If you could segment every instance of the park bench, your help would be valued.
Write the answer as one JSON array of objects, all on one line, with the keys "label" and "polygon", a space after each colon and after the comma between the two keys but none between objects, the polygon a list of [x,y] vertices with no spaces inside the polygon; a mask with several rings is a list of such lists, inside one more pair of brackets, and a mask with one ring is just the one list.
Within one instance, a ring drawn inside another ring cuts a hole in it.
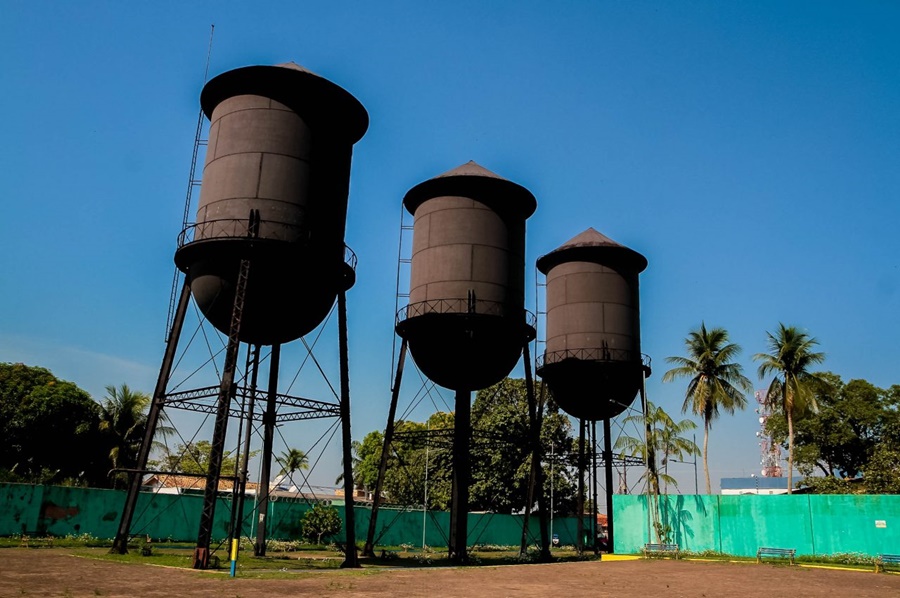
[{"label": "park bench", "polygon": [[885,565],[900,565],[900,554],[881,554],[876,558],[875,563],[875,572],[884,571],[885,569]]},{"label": "park bench", "polygon": [[793,566],[796,549],[790,549],[766,547],[759,547],[757,553],[757,563],[761,563],[763,557],[788,558],[791,565]]},{"label": "park bench", "polygon": [[679,556],[679,548],[678,544],[662,543],[646,543],[643,548],[643,552],[645,557],[655,554],[664,555],[672,555],[677,560]]}]

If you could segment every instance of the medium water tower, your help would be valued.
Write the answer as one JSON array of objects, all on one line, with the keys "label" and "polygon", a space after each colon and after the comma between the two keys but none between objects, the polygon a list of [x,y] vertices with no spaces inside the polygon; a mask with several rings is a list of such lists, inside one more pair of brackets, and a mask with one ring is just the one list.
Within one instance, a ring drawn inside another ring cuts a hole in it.
[{"label": "medium water tower", "polygon": [[[609,540],[612,547],[612,458],[609,420],[621,413],[632,404],[650,370],[644,363],[640,343],[639,274],[649,264],[644,256],[589,228],[560,247],[536,260],[538,270],[546,276],[546,347],[537,367],[537,373],[549,387],[561,409],[580,420],[581,458],[583,471],[584,420],[604,422],[607,503],[609,522]],[[579,501],[583,503],[583,485],[579,483]]]},{"label": "medium water tower", "polygon": [[525,221],[536,209],[536,199],[527,189],[470,162],[411,188],[404,198],[404,207],[414,216],[409,305],[398,313],[397,334],[408,343],[409,350],[422,372],[435,383],[456,391],[453,457],[453,482],[449,547],[451,559],[462,563],[466,560],[469,460],[471,392],[499,382],[514,368],[526,344],[536,334],[524,308]]},{"label": "medium water tower", "polygon": [[[144,470],[162,406],[167,405],[204,411],[190,400],[210,397],[206,389],[167,394],[167,386],[180,333],[191,295],[207,321],[229,337],[214,407],[205,411],[216,415],[194,566],[207,568],[228,417],[246,418],[246,447],[253,418],[261,419],[265,430],[260,487],[267,490],[274,429],[279,406],[318,410],[342,418],[348,523],[348,547],[352,545],[352,477],[349,471],[349,400],[347,382],[345,291],[354,284],[354,272],[344,241],[352,148],[368,128],[368,116],[362,105],[346,90],[292,62],[273,66],[249,66],[222,73],[205,84],[200,97],[202,112],[211,121],[196,222],[185,227],[179,238],[174,262],[185,278],[148,419],[148,428],[139,457],[139,469]],[[322,323],[338,298],[342,390],[339,406],[277,394],[279,345],[298,339]],[[260,345],[272,345],[266,415],[253,414]],[[136,474],[132,479],[114,548],[124,552],[142,475]],[[234,381],[240,342],[255,348],[255,361],[245,374],[243,388]],[[246,448],[242,474],[246,483]],[[237,395],[245,404],[232,405]],[[357,557],[348,551],[348,562]],[[241,518],[232,516],[232,525]]]}]

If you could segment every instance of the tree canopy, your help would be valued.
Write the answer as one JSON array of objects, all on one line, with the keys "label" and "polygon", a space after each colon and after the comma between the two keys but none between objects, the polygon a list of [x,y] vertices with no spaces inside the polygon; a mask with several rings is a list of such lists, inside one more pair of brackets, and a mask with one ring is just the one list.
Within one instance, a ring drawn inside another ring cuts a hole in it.
[{"label": "tree canopy", "polygon": [[[525,508],[531,460],[529,435],[530,423],[525,381],[518,379],[507,379],[477,393],[472,408],[472,428],[470,509],[507,513]],[[425,500],[427,471],[427,506],[432,509],[447,509],[450,503],[453,413],[437,412],[425,422],[401,421],[395,424],[396,433],[385,477],[384,491],[391,502],[409,505],[421,505]],[[549,502],[551,468],[553,475],[554,509],[565,514],[574,511],[574,475],[570,468],[574,452],[569,421],[549,398],[544,410],[541,432],[542,464],[546,482],[544,490]],[[357,447],[355,482],[372,491],[377,480],[383,442],[382,432],[369,432]],[[550,465],[551,453],[555,461],[554,467]]]},{"label": "tree canopy", "polygon": [[[162,471],[199,475],[207,475],[212,449],[211,441],[201,440],[178,445],[173,451],[163,447],[161,457],[150,464]],[[232,452],[223,454],[220,472],[224,476],[231,476],[236,471],[237,461]],[[255,456],[260,451],[251,451],[250,457]]]},{"label": "tree canopy", "polygon": [[[864,380],[857,379],[844,383],[839,375],[829,372],[818,374],[809,389],[819,410],[803,412],[795,421],[794,462],[800,473],[805,476],[801,483],[817,492],[824,493],[900,493],[900,384],[887,389],[881,389]],[[788,440],[787,420],[784,413],[776,413],[767,420],[767,428],[777,442],[786,444]]]},{"label": "tree canopy", "polygon": [[0,438],[0,475],[9,480],[39,483],[68,483],[104,486],[109,484],[107,474],[111,466],[107,461],[99,431],[99,406],[89,394],[72,383],[56,378],[48,369],[20,364],[0,363]]}]

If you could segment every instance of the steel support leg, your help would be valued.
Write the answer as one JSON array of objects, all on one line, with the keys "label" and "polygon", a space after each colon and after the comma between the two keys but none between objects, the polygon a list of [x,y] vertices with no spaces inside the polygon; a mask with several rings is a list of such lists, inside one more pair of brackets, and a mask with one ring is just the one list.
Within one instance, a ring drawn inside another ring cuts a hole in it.
[{"label": "steel support leg", "polygon": [[203,506],[198,534],[198,538],[193,557],[193,569],[207,569],[209,564],[209,553],[216,502],[229,414],[229,407],[235,395],[235,375],[240,342],[239,337],[250,266],[249,259],[241,259],[236,289],[228,342],[218,398],[216,415],[205,489]]},{"label": "steel support leg", "polygon": [[464,564],[468,563],[467,550],[469,490],[470,479],[471,391],[456,391],[453,444],[453,461],[449,545],[449,559],[456,564]]},{"label": "steel support leg", "polygon": [[270,360],[270,368],[266,409],[263,418],[263,443],[259,493],[256,509],[257,513],[257,530],[254,551],[255,556],[266,556],[266,538],[267,516],[270,488],[270,475],[276,418],[276,404],[278,377],[280,362],[280,345],[273,345]]},{"label": "steel support leg", "polygon": [[111,551],[112,553],[125,554],[137,500],[143,479],[143,473],[146,468],[155,433],[165,401],[165,392],[170,376],[190,297],[190,287],[185,279],[178,302],[162,363],[147,418],[145,433],[137,458],[136,472],[132,474],[117,533]]},{"label": "steel support leg", "polygon": [[242,531],[244,503],[248,474],[249,458],[258,377],[260,346],[256,345],[253,350],[249,365],[250,369],[250,385],[246,411],[243,415],[246,426],[243,431],[243,445],[238,474],[234,486],[232,510],[231,538],[240,541]]},{"label": "steel support leg", "polygon": [[597,554],[599,550],[597,538],[598,534],[597,525],[597,515],[599,512],[598,498],[597,459],[597,444],[598,446],[596,420],[591,420],[591,440],[590,447],[592,495],[592,502],[590,526],[592,539],[591,543],[594,553]]},{"label": "steel support leg", "polygon": [[541,560],[549,560],[549,539],[546,521],[547,515],[543,498],[543,479],[541,466],[542,454],[540,436],[542,421],[542,410],[539,406],[535,395],[534,382],[531,367],[529,346],[527,342],[523,349],[523,354],[525,370],[526,392],[528,402],[530,423],[531,464],[525,511],[523,518],[523,526],[520,550],[520,555],[524,556],[527,554],[530,513],[537,493],[541,542]]},{"label": "steel support leg", "polygon": [[605,466],[606,503],[607,515],[607,552],[611,554],[614,553],[614,526],[613,503],[613,473],[612,452],[611,429],[611,423],[609,419],[603,420],[604,436],[604,443],[603,458]]},{"label": "steel support leg", "polygon": [[584,478],[586,470],[585,455],[585,419],[579,419],[579,441],[577,493],[576,511],[577,519],[576,534],[577,532],[576,549],[578,555],[582,555],[584,550],[584,519],[585,497],[585,482]]},{"label": "steel support leg", "polygon": [[357,552],[355,529],[354,492],[354,485],[352,467],[352,453],[350,407],[349,376],[349,366],[347,320],[346,293],[343,289],[338,295],[339,350],[340,356],[340,383],[341,387],[340,408],[340,414],[342,426],[343,462],[345,501],[345,520],[346,524],[345,537],[346,541],[344,561],[340,568],[359,568],[359,562]]},{"label": "steel support leg", "polygon": [[404,338],[401,344],[398,360],[397,369],[391,396],[387,425],[385,431],[378,476],[374,492],[373,501],[366,542],[363,551],[364,556],[375,557],[374,549],[377,526],[377,516],[380,505],[387,465],[393,439],[395,418],[407,347],[407,342]]}]

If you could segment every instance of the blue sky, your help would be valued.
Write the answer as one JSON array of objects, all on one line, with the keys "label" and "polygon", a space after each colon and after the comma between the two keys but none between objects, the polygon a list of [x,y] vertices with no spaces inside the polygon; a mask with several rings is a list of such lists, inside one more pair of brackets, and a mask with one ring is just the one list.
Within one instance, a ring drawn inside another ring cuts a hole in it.
[{"label": "blue sky", "polygon": [[[527,188],[537,196],[538,209],[528,222],[527,255],[529,264],[590,226],[647,256],[650,265],[641,277],[643,347],[656,366],[647,387],[650,399],[677,414],[685,385],[660,383],[666,356],[682,354],[684,336],[701,323],[728,328],[750,378],[757,380],[751,354],[765,350],[765,333],[782,322],[808,330],[827,354],[826,368],[846,378],[865,378],[882,388],[899,382],[900,241],[894,231],[900,219],[900,6],[891,2],[468,2],[271,2],[260,8],[235,2],[79,3],[0,1],[0,193],[4,209],[0,224],[0,360],[42,365],[101,398],[104,385],[124,383],[151,392],[161,357],[175,245],[181,221],[210,24],[216,24],[209,75],[245,65],[295,61],[345,87],[370,113],[371,127],[354,149],[347,240],[359,257],[358,282],[349,295],[354,437],[384,426],[388,404],[400,206],[403,193],[419,182],[472,159]],[[758,472],[757,417],[751,410],[715,422],[710,442],[712,480]],[[313,477],[318,484],[331,484],[339,468],[331,448]],[[300,429],[285,441],[304,447],[318,436]],[[690,466],[681,466],[682,491],[693,487]],[[312,397],[321,387],[311,380],[294,391]],[[527,302],[534,308],[534,272],[529,268]]]}]

